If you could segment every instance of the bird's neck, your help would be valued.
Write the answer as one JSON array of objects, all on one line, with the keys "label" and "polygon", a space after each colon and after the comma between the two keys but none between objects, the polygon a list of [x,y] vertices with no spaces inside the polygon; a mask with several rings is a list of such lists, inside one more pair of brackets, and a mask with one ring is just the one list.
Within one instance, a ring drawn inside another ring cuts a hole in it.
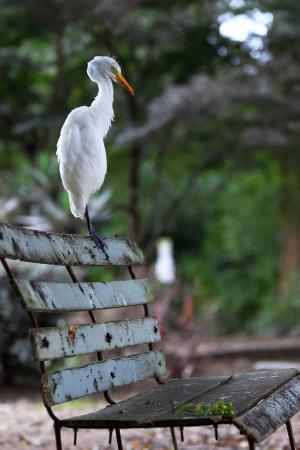
[{"label": "bird's neck", "polygon": [[105,137],[109,129],[114,116],[113,105],[113,88],[112,81],[108,77],[104,78],[104,76],[98,83],[98,93],[95,99],[92,103],[90,107],[98,126],[99,126],[102,133],[102,137]]}]

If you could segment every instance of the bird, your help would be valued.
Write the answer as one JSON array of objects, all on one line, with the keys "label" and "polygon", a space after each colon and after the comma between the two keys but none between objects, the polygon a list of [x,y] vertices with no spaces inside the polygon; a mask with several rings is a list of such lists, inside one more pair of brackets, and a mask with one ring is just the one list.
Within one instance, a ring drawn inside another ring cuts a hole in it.
[{"label": "bird", "polygon": [[163,237],[158,240],[157,245],[157,254],[158,252],[157,260],[155,264],[155,274],[157,279],[163,284],[169,285],[173,284],[176,278],[176,270],[174,258],[173,253],[173,243],[171,239]]},{"label": "bird", "polygon": [[71,111],[62,126],[57,144],[57,156],[61,178],[64,188],[68,192],[71,212],[75,217],[86,221],[88,229],[90,235],[105,255],[105,260],[109,259],[105,242],[98,236],[91,222],[88,209],[88,203],[91,196],[102,187],[107,171],[107,160],[104,139],[107,134],[114,119],[113,100],[113,82],[117,82],[127,89],[132,96],[135,91],[121,73],[121,67],[115,59],[108,56],[95,56],[87,65],[87,75],[98,87],[98,93],[91,105],[78,107]]}]

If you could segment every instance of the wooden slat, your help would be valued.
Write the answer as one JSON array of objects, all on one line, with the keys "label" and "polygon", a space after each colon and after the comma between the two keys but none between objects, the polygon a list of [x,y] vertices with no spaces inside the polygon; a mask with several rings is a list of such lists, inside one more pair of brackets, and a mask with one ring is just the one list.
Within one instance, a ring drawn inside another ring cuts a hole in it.
[{"label": "wooden slat", "polygon": [[38,361],[51,360],[71,356],[90,353],[98,351],[107,350],[140,344],[151,343],[156,342],[160,340],[160,333],[157,320],[150,318],[139,319],[110,322],[76,326],[71,326],[62,330],[55,327],[48,327],[29,330],[32,343],[34,359]]},{"label": "wooden slat", "polygon": [[[64,426],[87,428],[109,428],[114,424],[121,428],[156,427],[206,425],[217,422],[224,423],[233,422],[245,433],[249,436],[258,438],[257,433],[261,423],[260,433],[269,427],[264,428],[266,423],[273,420],[278,425],[281,419],[281,425],[300,408],[299,378],[295,369],[287,370],[258,372],[249,374],[242,374],[231,377],[203,377],[169,381],[168,383],[97,412],[75,417],[64,421]],[[239,414],[239,410],[249,409],[242,416],[224,419],[220,417],[192,417],[183,412],[178,414],[177,408],[183,404],[204,402],[209,403],[222,401],[233,402],[235,416]],[[284,392],[285,400],[278,402],[275,408],[275,399],[280,400],[279,394]],[[290,403],[289,413],[294,413],[289,416],[284,412]],[[256,426],[256,417],[261,417]],[[271,410],[274,403],[274,414]],[[255,432],[249,429],[254,426]],[[268,418],[264,417],[265,410]],[[263,376],[259,382],[259,375]],[[281,386],[278,391],[276,387]],[[269,384],[265,383],[269,379]]]},{"label": "wooden slat", "polygon": [[241,431],[243,433],[252,438],[255,442],[259,442],[263,440],[285,423],[299,411],[300,407],[300,375],[294,378],[256,406],[250,410],[246,412],[241,416],[234,420],[234,422]]},{"label": "wooden slat", "polygon": [[119,386],[128,384],[157,376],[163,375],[166,370],[164,357],[161,351],[153,351],[149,352],[125,357],[112,359],[91,364],[79,368],[69,369],[44,375],[43,384],[43,395],[45,404],[48,405],[58,404],[106,390]]},{"label": "wooden slat", "polygon": [[150,427],[157,423],[160,427],[160,417],[164,417],[168,411],[170,416],[168,426],[171,418],[171,425],[180,419],[175,412],[176,405],[188,402],[190,398],[200,395],[215,387],[228,381],[231,377],[225,376],[215,376],[213,377],[203,377],[184,379],[177,379],[169,380],[166,384],[160,385],[152,389],[130,398],[115,405],[107,407],[103,410],[92,413],[86,414],[63,421],[65,426],[75,428],[87,428],[91,427],[100,428],[109,428],[114,421],[120,428],[138,427],[143,426]]},{"label": "wooden slat", "polygon": [[109,282],[83,283],[52,283],[36,281],[24,281],[18,280],[17,283],[27,308],[31,311],[48,312],[54,311],[58,312],[65,311],[77,311],[97,309],[114,308],[148,303],[154,300],[148,284],[147,280],[143,279],[133,280]]},{"label": "wooden slat", "polygon": [[211,403],[222,400],[226,402],[231,402],[233,405],[235,416],[238,416],[258,403],[262,399],[269,395],[281,386],[297,375],[298,371],[295,369],[282,369],[280,370],[268,370],[238,374],[234,376],[225,384],[219,386],[206,394],[191,401],[193,403],[202,402],[207,403]]},{"label": "wooden slat", "polygon": [[143,254],[135,242],[127,238],[102,238],[107,246],[107,252],[109,256],[109,260],[107,261],[102,251],[94,242],[91,237],[85,236],[51,233],[27,229],[16,228],[0,222],[0,258],[18,259],[23,261],[57,265],[138,265],[144,262]]}]

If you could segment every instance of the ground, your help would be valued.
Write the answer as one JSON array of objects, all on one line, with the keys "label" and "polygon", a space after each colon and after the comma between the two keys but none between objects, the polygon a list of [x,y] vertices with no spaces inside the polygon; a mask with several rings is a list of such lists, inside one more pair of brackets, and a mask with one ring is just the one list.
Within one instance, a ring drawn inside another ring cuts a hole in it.
[{"label": "ground", "polygon": [[[0,450],[19,450],[30,449],[51,450],[55,449],[52,424],[42,404],[33,399],[24,398],[16,400],[10,400],[0,404]],[[213,429],[210,427],[185,429],[185,442],[179,442],[179,450],[211,450],[219,448],[229,450],[248,448],[245,440],[233,427],[223,426],[219,430],[219,443],[215,442]],[[159,429],[155,430],[122,430],[125,450],[140,450],[144,449],[165,450],[172,448],[171,437],[168,429]],[[108,446],[108,432],[100,430],[79,430],[77,450],[90,450],[117,449],[116,442],[114,435],[112,444]],[[285,427],[283,427],[257,447],[261,450],[285,450],[289,449]],[[73,431],[64,429],[62,434],[64,450],[74,449],[73,442]],[[292,420],[296,441],[300,443],[300,413]],[[85,402],[79,409],[72,409],[71,415],[77,415],[89,410]],[[68,414],[68,406],[61,411],[64,415]],[[178,440],[180,439],[179,432],[177,431]]]}]

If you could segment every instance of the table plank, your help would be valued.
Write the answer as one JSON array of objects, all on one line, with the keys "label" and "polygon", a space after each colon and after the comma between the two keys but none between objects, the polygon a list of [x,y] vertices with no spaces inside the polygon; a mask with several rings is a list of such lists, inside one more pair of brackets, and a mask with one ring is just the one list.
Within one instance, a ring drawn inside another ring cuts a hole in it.
[{"label": "table plank", "polygon": [[272,433],[278,429],[281,425],[285,423],[299,411],[300,407],[300,376],[295,377],[256,406],[234,420],[234,422],[241,432],[252,438],[255,442],[259,442],[263,440]]},{"label": "table plank", "polygon": [[168,381],[167,383],[156,387],[113,406],[109,406],[102,410],[97,412],[73,418],[64,423],[71,427],[74,425],[84,428],[89,428],[89,426],[104,428],[111,425],[112,421],[117,421],[121,427],[138,427],[146,423],[150,426],[160,420],[160,417],[170,411],[171,420],[174,420],[175,406],[183,403],[193,397],[198,393],[198,395],[216,387],[221,383],[225,382],[231,377],[225,376],[217,376],[215,377],[203,377],[178,380],[176,379]]},{"label": "table plank", "polygon": [[293,369],[266,371],[242,374],[231,377],[203,377],[179,380],[172,380],[166,384],[129,399],[116,405],[110,406],[100,411],[71,419],[67,421],[65,426],[77,426],[81,428],[103,428],[111,426],[114,421],[121,428],[140,427],[181,426],[204,425],[214,423],[232,423],[236,418],[208,417],[192,417],[183,412],[177,413],[175,409],[185,403],[192,403],[196,404],[200,402],[212,403],[221,401],[232,402],[234,407],[235,417],[239,416],[243,411],[252,409],[264,398],[269,396],[275,391],[297,376],[298,371]]}]

